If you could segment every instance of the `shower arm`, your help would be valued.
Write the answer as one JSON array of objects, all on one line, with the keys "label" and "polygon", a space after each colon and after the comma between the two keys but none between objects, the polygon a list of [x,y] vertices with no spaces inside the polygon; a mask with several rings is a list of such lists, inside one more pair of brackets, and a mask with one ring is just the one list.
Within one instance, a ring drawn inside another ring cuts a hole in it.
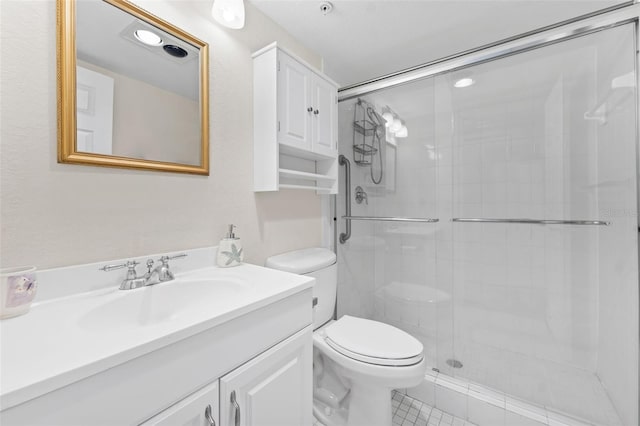
[{"label": "shower arm", "polygon": [[[344,155],[340,155],[338,159],[340,165],[345,165],[345,210],[346,216],[351,216],[351,192],[350,188],[351,184],[350,171],[350,162]],[[346,218],[345,223],[346,228],[345,232],[340,234],[339,239],[340,243],[343,244],[350,238],[351,234],[351,220],[347,219]]]}]

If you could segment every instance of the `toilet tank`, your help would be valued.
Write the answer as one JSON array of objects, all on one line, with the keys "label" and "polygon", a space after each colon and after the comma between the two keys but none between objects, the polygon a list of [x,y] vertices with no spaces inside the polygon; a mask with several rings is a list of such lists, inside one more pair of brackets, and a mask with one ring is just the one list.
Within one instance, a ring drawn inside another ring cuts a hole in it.
[{"label": "toilet tank", "polygon": [[265,266],[270,268],[312,277],[316,279],[313,289],[313,298],[317,299],[317,303],[314,307],[313,317],[315,329],[332,319],[336,302],[337,274],[336,255],[331,250],[323,248],[309,248],[307,249],[297,250],[270,257],[266,261]]}]

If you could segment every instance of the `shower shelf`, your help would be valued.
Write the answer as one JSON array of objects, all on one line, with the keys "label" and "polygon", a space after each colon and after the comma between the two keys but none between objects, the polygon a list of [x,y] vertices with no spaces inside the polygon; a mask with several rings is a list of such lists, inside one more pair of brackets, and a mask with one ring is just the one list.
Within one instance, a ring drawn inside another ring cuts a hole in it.
[{"label": "shower shelf", "polygon": [[[374,157],[378,152],[380,148],[380,141],[384,133],[384,127],[382,124],[382,118],[378,116],[373,105],[359,98],[354,108],[354,119],[352,123],[353,129],[353,150],[354,154],[353,161],[357,164],[363,166],[371,166]],[[380,120],[377,124],[374,120]],[[377,142],[378,148],[375,147]]]},{"label": "shower shelf", "polygon": [[366,145],[364,147],[359,145],[354,145],[353,148],[356,153],[363,155],[369,156],[374,155],[378,152],[377,148],[376,148]]},{"label": "shower shelf", "polygon": [[371,121],[367,120],[356,120],[353,124],[355,130],[359,133],[368,136],[372,136],[375,132],[377,128],[377,125]]}]

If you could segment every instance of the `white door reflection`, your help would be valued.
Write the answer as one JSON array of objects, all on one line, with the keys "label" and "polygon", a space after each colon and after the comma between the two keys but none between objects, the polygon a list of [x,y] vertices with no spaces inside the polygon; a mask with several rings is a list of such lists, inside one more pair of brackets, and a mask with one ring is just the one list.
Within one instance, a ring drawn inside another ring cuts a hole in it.
[{"label": "white door reflection", "polygon": [[111,155],[112,151],[114,79],[109,76],[77,66],[77,92],[76,96],[77,114],[77,151]]}]

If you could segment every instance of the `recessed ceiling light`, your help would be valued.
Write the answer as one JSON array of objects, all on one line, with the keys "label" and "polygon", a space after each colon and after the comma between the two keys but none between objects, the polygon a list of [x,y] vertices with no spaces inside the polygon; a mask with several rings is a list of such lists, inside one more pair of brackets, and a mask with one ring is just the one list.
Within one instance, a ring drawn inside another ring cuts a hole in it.
[{"label": "recessed ceiling light", "polygon": [[162,38],[153,32],[146,30],[136,30],[134,33],[135,37],[141,42],[148,45],[153,46],[160,46],[163,42]]},{"label": "recessed ceiling light", "polygon": [[462,88],[470,86],[474,84],[476,82],[471,78],[461,78],[454,83],[454,87],[458,88]]}]

